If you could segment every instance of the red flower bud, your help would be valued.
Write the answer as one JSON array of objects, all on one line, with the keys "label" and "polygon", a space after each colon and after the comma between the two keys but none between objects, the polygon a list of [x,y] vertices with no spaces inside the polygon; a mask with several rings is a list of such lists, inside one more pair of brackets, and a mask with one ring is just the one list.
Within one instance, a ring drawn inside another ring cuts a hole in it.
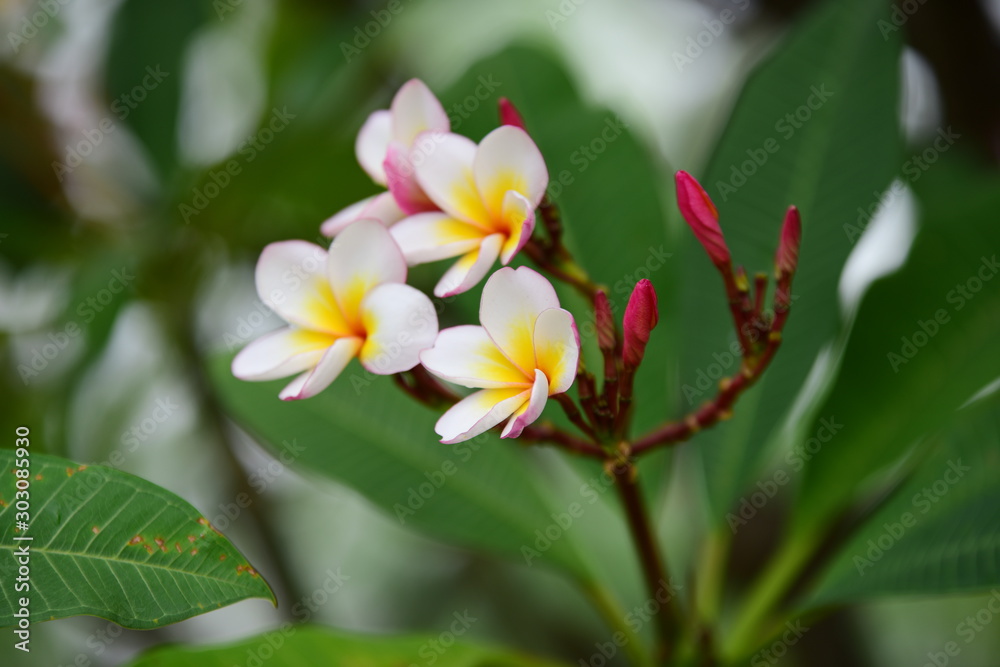
[{"label": "red flower bud", "polygon": [[638,367],[641,362],[652,330],[658,322],[658,314],[657,297],[652,284],[648,279],[642,279],[635,286],[625,311],[623,325],[624,332],[623,351],[623,361],[626,368],[634,369]]},{"label": "red flower bud", "polygon": [[609,302],[606,293],[602,290],[595,292],[594,301],[596,326],[599,348],[603,351],[613,351],[615,348],[616,328]]},{"label": "red flower bud", "polygon": [[510,100],[505,97],[501,97],[498,102],[501,125],[511,125],[526,131],[526,127],[522,117],[519,112]]},{"label": "red flower bud", "polygon": [[723,269],[730,264],[731,257],[718,222],[718,213],[709,196],[697,181],[685,171],[677,171],[675,178],[677,192],[678,206],[683,216],[690,226],[696,237],[703,246],[716,266]]},{"label": "red flower bud", "polygon": [[799,212],[795,206],[790,206],[786,214],[781,231],[781,237],[775,259],[776,274],[779,278],[783,275],[791,275],[796,271],[801,239],[801,222]]}]

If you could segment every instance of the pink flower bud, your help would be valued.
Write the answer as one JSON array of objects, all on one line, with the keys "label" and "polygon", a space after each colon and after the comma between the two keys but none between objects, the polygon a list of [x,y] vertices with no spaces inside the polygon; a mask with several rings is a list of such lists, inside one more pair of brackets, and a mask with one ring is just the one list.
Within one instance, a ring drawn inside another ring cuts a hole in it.
[{"label": "pink flower bud", "polygon": [[791,275],[796,271],[801,237],[801,222],[799,212],[795,206],[791,206],[786,213],[781,232],[781,237],[775,259],[776,273],[779,278],[783,275]]},{"label": "pink flower bud", "polygon": [[697,181],[685,171],[678,171],[675,176],[678,204],[681,213],[692,229],[696,237],[708,253],[713,263],[721,269],[730,265],[730,254],[718,222],[718,213],[709,196]]},{"label": "pink flower bud", "polygon": [[606,293],[602,290],[596,292],[594,299],[596,326],[599,347],[603,351],[610,351],[615,349],[616,328],[608,299]]},{"label": "pink flower bud", "polygon": [[510,100],[505,97],[501,97],[498,102],[501,125],[511,125],[526,131],[526,127],[522,117],[519,112]]},{"label": "pink flower bud", "polygon": [[652,284],[648,279],[642,279],[635,286],[625,311],[623,326],[624,330],[623,359],[625,367],[633,369],[637,368],[641,362],[652,330],[658,322],[658,314],[657,297]]}]

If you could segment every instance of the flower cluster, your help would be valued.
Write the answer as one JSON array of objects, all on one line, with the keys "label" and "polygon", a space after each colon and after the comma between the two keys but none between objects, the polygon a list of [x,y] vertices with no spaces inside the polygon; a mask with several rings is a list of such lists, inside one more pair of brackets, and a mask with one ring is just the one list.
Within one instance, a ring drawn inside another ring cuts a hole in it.
[{"label": "flower cluster", "polygon": [[[717,398],[678,422],[670,422],[630,444],[627,440],[636,374],[659,316],[656,293],[648,280],[638,281],[624,312],[621,334],[605,291],[585,276],[561,241],[561,225],[554,204],[546,199],[547,167],[518,110],[507,100],[499,101],[501,125],[477,143],[453,133],[442,105],[421,81],[412,79],[397,92],[389,109],[373,112],[360,130],[355,146],[360,166],[386,191],[351,205],[322,223],[321,232],[333,240],[328,250],[304,241],[277,242],[264,249],[255,272],[258,292],[289,325],[252,343],[233,359],[233,374],[249,381],[296,376],[279,394],[285,400],[308,398],[325,389],[355,357],[371,374],[394,375],[402,388],[424,403],[447,402],[451,406],[435,425],[443,443],[457,443],[502,425],[502,437],[553,441],[576,452],[608,460],[631,456],[655,446],[676,443],[728,416],[735,399],[758,379],[777,351],[790,308],[792,279],[797,267],[801,230],[798,211],[792,206],[786,215],[776,256],[773,313],[765,312],[768,276],[756,273],[752,290],[745,269],[733,265],[713,201],[693,177],[682,171],[676,174],[678,207],[722,278],[744,359],[739,374],[721,380]],[[483,289],[478,324],[440,329],[431,298],[406,283],[408,266],[455,258],[432,292],[441,298],[469,291],[490,274],[499,259],[504,267],[492,273]],[[580,339],[573,315],[562,308],[552,283],[530,267],[507,267],[522,250],[543,270],[576,288],[593,304],[598,346],[604,361],[603,386],[580,363]],[[552,396],[588,440],[567,433],[550,424],[532,426]],[[434,378],[475,391],[462,398]],[[538,214],[546,238],[532,240]],[[577,383],[579,407],[564,394]]]},{"label": "flower cluster", "polygon": [[471,438],[509,418],[502,437],[516,437],[539,416],[549,396],[568,391],[576,376],[580,344],[572,314],[561,308],[552,284],[530,268],[503,268],[492,275],[483,291],[479,326],[461,326],[439,331],[435,309],[428,296],[406,284],[408,266],[458,257],[433,290],[439,298],[464,293],[483,281],[498,259],[507,266],[530,239],[549,178],[542,154],[524,129],[520,116],[506,100],[500,108],[504,124],[477,143],[453,133],[442,105],[420,80],[410,80],[397,92],[389,109],[372,113],[359,132],[355,146],[359,164],[386,192],[361,200],[323,222],[320,232],[334,239],[328,251],[305,241],[283,241],[266,246],[256,268],[256,285],[259,294],[289,325],[250,344],[233,361],[232,372],[243,380],[268,380],[297,375],[279,395],[286,400],[309,398],[328,386],[354,357],[371,373],[387,375],[410,371],[420,364],[435,375],[456,384],[481,390],[459,401],[438,422],[436,430],[448,444]]}]

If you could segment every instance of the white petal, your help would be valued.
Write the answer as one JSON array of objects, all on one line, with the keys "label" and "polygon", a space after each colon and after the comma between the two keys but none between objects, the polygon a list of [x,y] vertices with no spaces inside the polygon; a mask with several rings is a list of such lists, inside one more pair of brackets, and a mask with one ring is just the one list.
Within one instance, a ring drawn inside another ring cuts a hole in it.
[{"label": "white petal", "polygon": [[312,397],[330,385],[356,355],[362,344],[361,339],[353,337],[339,339],[328,349],[314,369],[297,377],[279,393],[279,397],[283,400],[296,400]]},{"label": "white petal", "polygon": [[438,210],[438,208],[428,197],[417,182],[412,158],[408,147],[394,141],[389,147],[383,167],[385,171],[388,187],[399,208],[407,214],[411,215],[421,212]]},{"label": "white petal", "polygon": [[501,433],[501,438],[516,438],[520,436],[524,428],[535,421],[541,414],[546,404],[549,393],[549,386],[546,376],[543,372],[536,370],[534,383],[531,391],[530,400],[515,412]]},{"label": "white petal", "polygon": [[543,157],[535,144],[524,130],[513,126],[503,126],[493,131],[482,140],[477,151],[473,168],[475,181],[488,210],[495,216],[501,215],[505,194],[512,190],[518,192],[529,201],[532,209],[536,208],[543,198],[548,182],[548,174]]},{"label": "white petal", "polygon": [[481,229],[450,217],[446,213],[423,213],[408,217],[390,229],[390,233],[401,249],[409,265],[414,265],[439,260],[464,254],[478,247],[483,241],[484,233]]},{"label": "white petal", "polygon": [[362,218],[376,219],[387,227],[405,218],[405,213],[398,207],[392,194],[388,192],[383,192],[355,203],[342,210],[322,223],[320,232],[325,236],[332,238],[350,224]]},{"label": "white petal", "polygon": [[[481,226],[486,230],[493,231],[492,220],[485,208],[474,181],[473,166],[477,149],[475,143],[464,137],[453,134],[431,135],[434,144],[422,154],[422,160],[415,168],[417,180],[425,193],[441,210],[460,220]],[[423,145],[424,136],[417,142]]]},{"label": "white petal", "polygon": [[505,266],[520,251],[530,238],[534,228],[535,220],[535,212],[529,201],[517,192],[511,190],[506,193],[503,205],[503,218],[505,222],[505,227],[509,230],[508,235],[501,252],[501,261]]},{"label": "white petal", "polygon": [[460,401],[443,415],[435,425],[435,431],[442,437],[441,442],[451,444],[469,439],[487,431],[503,421],[529,400],[531,391],[519,388],[502,388],[498,389],[485,389],[474,393]]},{"label": "white petal", "polygon": [[355,143],[355,152],[359,163],[374,181],[382,186],[386,185],[386,178],[383,167],[392,133],[392,113],[386,109],[372,112],[360,130]]},{"label": "white petal", "polygon": [[472,388],[495,388],[519,386],[523,389],[529,385],[529,379],[502,354],[481,326],[465,325],[442,330],[435,341],[434,346],[421,354],[420,360],[427,370],[441,378],[453,383]]},{"label": "white petal", "polygon": [[393,125],[393,139],[407,146],[411,145],[420,133],[429,130],[440,132],[449,132],[450,123],[447,115],[441,104],[423,82],[418,79],[412,79],[400,88],[393,100],[391,106]]},{"label": "white petal", "polygon": [[231,368],[234,376],[242,380],[263,381],[286,377],[314,367],[319,361],[326,350],[335,342],[336,338],[327,334],[296,328],[283,328],[276,331],[271,332],[252,342],[240,351],[233,360]]},{"label": "white petal", "polygon": [[442,298],[462,293],[474,287],[487,274],[499,255],[504,238],[503,234],[494,234],[484,238],[478,249],[471,251],[462,257],[451,267],[445,273],[435,287],[434,294]]},{"label": "white petal", "polygon": [[420,353],[433,345],[438,332],[438,322],[435,308],[428,296],[411,286],[402,284],[383,284],[371,290],[361,303],[362,320],[367,337],[359,355],[360,360],[367,370],[377,374],[387,375],[411,369],[419,363]]},{"label": "white petal", "polygon": [[331,245],[328,264],[329,280],[337,303],[354,332],[361,333],[360,305],[363,298],[375,286],[386,283],[403,283],[406,279],[407,269],[405,259],[386,227],[377,221],[364,219],[351,224],[338,235]]},{"label": "white petal", "polygon": [[343,336],[352,333],[333,296],[327,272],[328,254],[326,250],[314,244],[303,241],[286,241],[271,244],[265,247],[258,261],[255,277],[258,296],[285,320],[302,328]]},{"label": "white petal", "polygon": [[546,278],[528,267],[500,269],[491,276],[483,290],[480,312],[480,322],[504,354],[531,378],[535,369],[534,334],[535,324],[539,314],[546,309],[560,307],[555,290]]},{"label": "white petal", "polygon": [[536,320],[533,337],[535,353],[535,368],[545,373],[548,379],[550,395],[563,393],[571,387],[577,374],[580,349],[579,337],[572,314],[562,308],[554,308],[543,311]]}]

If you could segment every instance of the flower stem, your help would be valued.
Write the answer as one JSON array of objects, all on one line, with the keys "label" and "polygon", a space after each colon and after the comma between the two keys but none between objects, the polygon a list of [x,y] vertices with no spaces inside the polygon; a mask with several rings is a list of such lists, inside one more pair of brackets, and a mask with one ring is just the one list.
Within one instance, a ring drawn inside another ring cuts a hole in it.
[{"label": "flower stem", "polygon": [[668,664],[673,653],[679,628],[679,620],[675,591],[668,577],[667,569],[659,549],[647,509],[637,479],[638,470],[630,459],[609,465],[620,498],[624,508],[628,524],[641,564],[648,594],[661,605],[655,617],[658,637],[656,653],[656,664]]},{"label": "flower stem", "polygon": [[518,439],[526,443],[539,443],[554,444],[562,447],[574,453],[599,459],[604,460],[606,456],[605,452],[598,446],[564,431],[550,422],[543,423],[526,426]]}]

